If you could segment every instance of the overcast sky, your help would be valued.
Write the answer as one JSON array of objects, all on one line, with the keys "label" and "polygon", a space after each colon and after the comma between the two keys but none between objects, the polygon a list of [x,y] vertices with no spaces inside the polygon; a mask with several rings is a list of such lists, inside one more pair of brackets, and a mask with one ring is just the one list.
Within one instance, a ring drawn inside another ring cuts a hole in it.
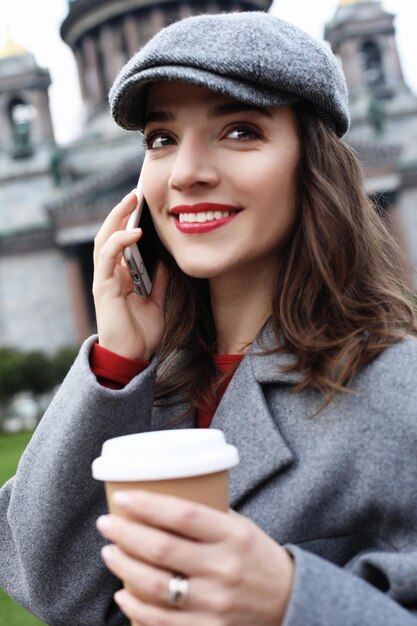
[{"label": "overcast sky", "polygon": [[[39,65],[49,68],[53,83],[50,90],[51,109],[57,141],[64,143],[69,141],[76,135],[81,115],[81,103],[75,65],[71,51],[60,39],[59,28],[68,11],[68,0],[0,0],[0,43],[4,38],[6,25],[10,27],[13,38],[35,55]],[[410,87],[417,93],[417,72],[415,60],[417,56],[416,31],[417,19],[417,0],[382,0],[382,7],[396,15],[397,40],[406,80]],[[322,37],[324,23],[332,18],[340,0],[275,0],[272,7],[273,13],[298,25],[316,37]]]}]

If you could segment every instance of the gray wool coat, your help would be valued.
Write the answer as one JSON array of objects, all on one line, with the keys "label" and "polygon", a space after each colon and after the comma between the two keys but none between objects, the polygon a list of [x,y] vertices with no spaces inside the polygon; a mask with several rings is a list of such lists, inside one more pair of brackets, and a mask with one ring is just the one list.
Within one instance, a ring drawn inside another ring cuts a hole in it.
[{"label": "gray wool coat", "polygon": [[[291,392],[298,375],[281,372],[291,356],[255,356],[256,344],[241,362],[215,414],[212,426],[223,430],[228,442],[238,447],[241,461],[230,473],[230,506],[253,520],[294,555],[296,567],[295,583],[283,626],[417,626],[417,341],[409,338],[386,350],[357,376],[353,384],[355,394],[343,394],[318,415],[312,416],[321,403],[315,392]],[[0,585],[19,602],[51,626],[114,626],[128,623],[111,600],[120,583],[107,570],[99,557],[103,541],[95,529],[95,519],[106,510],[102,485],[91,478],[91,462],[99,455],[103,441],[119,435],[159,428],[172,418],[172,409],[152,410],[153,385],[156,367],[154,363],[120,391],[100,387],[89,367],[88,355],[95,338],[87,339],[68,376],[37,429],[19,465],[16,476],[0,491]],[[193,426],[191,418],[181,426]]]}]

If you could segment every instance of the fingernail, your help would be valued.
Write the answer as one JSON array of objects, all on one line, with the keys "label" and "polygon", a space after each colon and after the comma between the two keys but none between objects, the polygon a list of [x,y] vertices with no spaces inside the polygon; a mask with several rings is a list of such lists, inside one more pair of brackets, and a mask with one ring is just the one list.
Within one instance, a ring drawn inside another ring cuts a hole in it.
[{"label": "fingernail", "polygon": [[124,606],[126,603],[127,602],[126,593],[124,590],[119,590],[113,596],[116,602],[119,606]]},{"label": "fingernail", "polygon": [[136,191],[135,189],[133,190],[128,192],[122,199],[122,201],[126,201],[130,198],[131,198],[132,193]]},{"label": "fingernail", "polygon": [[112,528],[112,524],[110,520],[107,515],[102,515],[97,519],[96,524],[97,529],[101,532],[106,533],[110,532]]},{"label": "fingernail", "polygon": [[105,545],[101,550],[101,554],[104,561],[108,563],[110,562],[114,559],[115,553],[114,546],[110,545]]}]

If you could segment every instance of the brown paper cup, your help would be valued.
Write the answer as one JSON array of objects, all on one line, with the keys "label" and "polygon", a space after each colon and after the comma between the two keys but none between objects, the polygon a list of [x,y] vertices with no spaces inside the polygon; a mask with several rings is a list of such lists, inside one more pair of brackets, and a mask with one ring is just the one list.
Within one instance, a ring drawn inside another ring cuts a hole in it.
[{"label": "brown paper cup", "polygon": [[[161,431],[121,437],[109,440],[103,445],[102,454],[93,464],[93,477],[104,481],[107,502],[110,512],[128,518],[128,515],[114,504],[111,496],[116,491],[137,489],[184,498],[224,511],[228,510],[228,469],[239,463],[237,449],[227,444],[221,431],[214,429],[178,429],[170,431]],[[153,603],[152,598],[141,596],[147,603]],[[131,626],[142,626],[133,622]]]}]

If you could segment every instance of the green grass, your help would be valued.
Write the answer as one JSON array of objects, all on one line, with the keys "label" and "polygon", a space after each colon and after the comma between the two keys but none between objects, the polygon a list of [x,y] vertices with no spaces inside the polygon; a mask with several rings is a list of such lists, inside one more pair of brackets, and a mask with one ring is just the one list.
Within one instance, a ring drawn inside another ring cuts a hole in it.
[{"label": "green grass", "polygon": [[0,589],[0,624],[6,626],[42,626],[43,623],[30,614],[12,600]]},{"label": "green grass", "polygon": [[[20,457],[30,439],[32,433],[27,432],[16,434],[0,434],[0,486],[4,484],[15,472]],[[19,606],[12,600],[0,589],[0,622],[1,626],[41,626],[42,623]]]},{"label": "green grass", "polygon": [[23,432],[16,434],[0,434],[0,486],[4,484],[10,477],[14,475],[18,462],[32,435],[32,432]]}]

